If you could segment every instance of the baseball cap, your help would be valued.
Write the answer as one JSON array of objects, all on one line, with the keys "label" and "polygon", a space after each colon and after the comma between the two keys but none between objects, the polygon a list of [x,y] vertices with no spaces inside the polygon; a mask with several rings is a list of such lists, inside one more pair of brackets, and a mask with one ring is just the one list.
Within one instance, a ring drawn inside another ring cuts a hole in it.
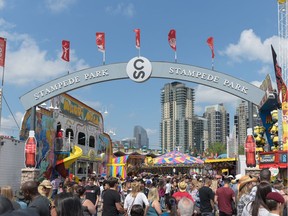
[{"label": "baseball cap", "polygon": [[276,192],[270,192],[266,195],[266,199],[268,199],[276,201],[278,203],[283,203],[281,204],[285,203],[285,201],[283,197],[280,193]]},{"label": "baseball cap", "polygon": [[147,184],[152,184],[152,181],[151,180],[147,180],[146,183]]}]

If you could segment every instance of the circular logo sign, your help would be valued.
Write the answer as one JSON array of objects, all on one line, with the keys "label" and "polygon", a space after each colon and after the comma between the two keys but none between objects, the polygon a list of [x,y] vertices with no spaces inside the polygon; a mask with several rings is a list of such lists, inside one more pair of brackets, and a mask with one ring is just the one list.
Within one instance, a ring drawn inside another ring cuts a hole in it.
[{"label": "circular logo sign", "polygon": [[143,82],[147,80],[150,76],[152,72],[152,65],[150,61],[147,58],[143,57],[133,57],[128,63],[126,67],[126,71],[130,79],[136,82]]}]

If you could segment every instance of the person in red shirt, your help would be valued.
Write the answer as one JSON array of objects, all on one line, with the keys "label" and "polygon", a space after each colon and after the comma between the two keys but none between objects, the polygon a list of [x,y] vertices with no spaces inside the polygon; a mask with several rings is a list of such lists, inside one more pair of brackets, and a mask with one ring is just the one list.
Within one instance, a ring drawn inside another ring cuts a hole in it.
[{"label": "person in red shirt", "polygon": [[186,191],[187,185],[188,184],[184,181],[182,181],[178,183],[178,185],[179,191],[174,193],[172,196],[176,199],[177,203],[182,197],[185,197],[189,199],[194,203],[194,201],[191,195]]},{"label": "person in red shirt", "polygon": [[217,189],[216,192],[214,200],[217,205],[218,205],[219,211],[219,216],[232,216],[232,204],[231,206],[232,200],[235,202],[235,193],[230,187],[230,180],[228,179],[224,179],[224,186]]}]

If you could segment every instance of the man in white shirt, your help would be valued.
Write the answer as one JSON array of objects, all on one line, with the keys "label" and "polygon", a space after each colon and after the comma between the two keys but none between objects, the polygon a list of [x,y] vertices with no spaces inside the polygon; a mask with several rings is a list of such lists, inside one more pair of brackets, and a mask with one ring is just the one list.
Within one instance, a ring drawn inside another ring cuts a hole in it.
[{"label": "man in white shirt", "polygon": [[171,182],[171,178],[166,177],[168,178],[166,178],[165,193],[166,198],[167,197],[171,195],[171,186],[172,188]]}]

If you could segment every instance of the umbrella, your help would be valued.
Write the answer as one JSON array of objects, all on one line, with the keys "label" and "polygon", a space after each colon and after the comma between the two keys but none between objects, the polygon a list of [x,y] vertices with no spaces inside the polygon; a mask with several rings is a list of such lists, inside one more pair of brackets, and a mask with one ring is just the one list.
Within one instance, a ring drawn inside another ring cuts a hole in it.
[{"label": "umbrella", "polygon": [[184,164],[188,164],[186,165],[193,164],[202,164],[205,162],[200,159],[186,154],[184,154],[180,152],[175,150],[167,153],[161,156],[154,158],[154,164],[158,164],[160,165],[165,164],[169,165]]}]

